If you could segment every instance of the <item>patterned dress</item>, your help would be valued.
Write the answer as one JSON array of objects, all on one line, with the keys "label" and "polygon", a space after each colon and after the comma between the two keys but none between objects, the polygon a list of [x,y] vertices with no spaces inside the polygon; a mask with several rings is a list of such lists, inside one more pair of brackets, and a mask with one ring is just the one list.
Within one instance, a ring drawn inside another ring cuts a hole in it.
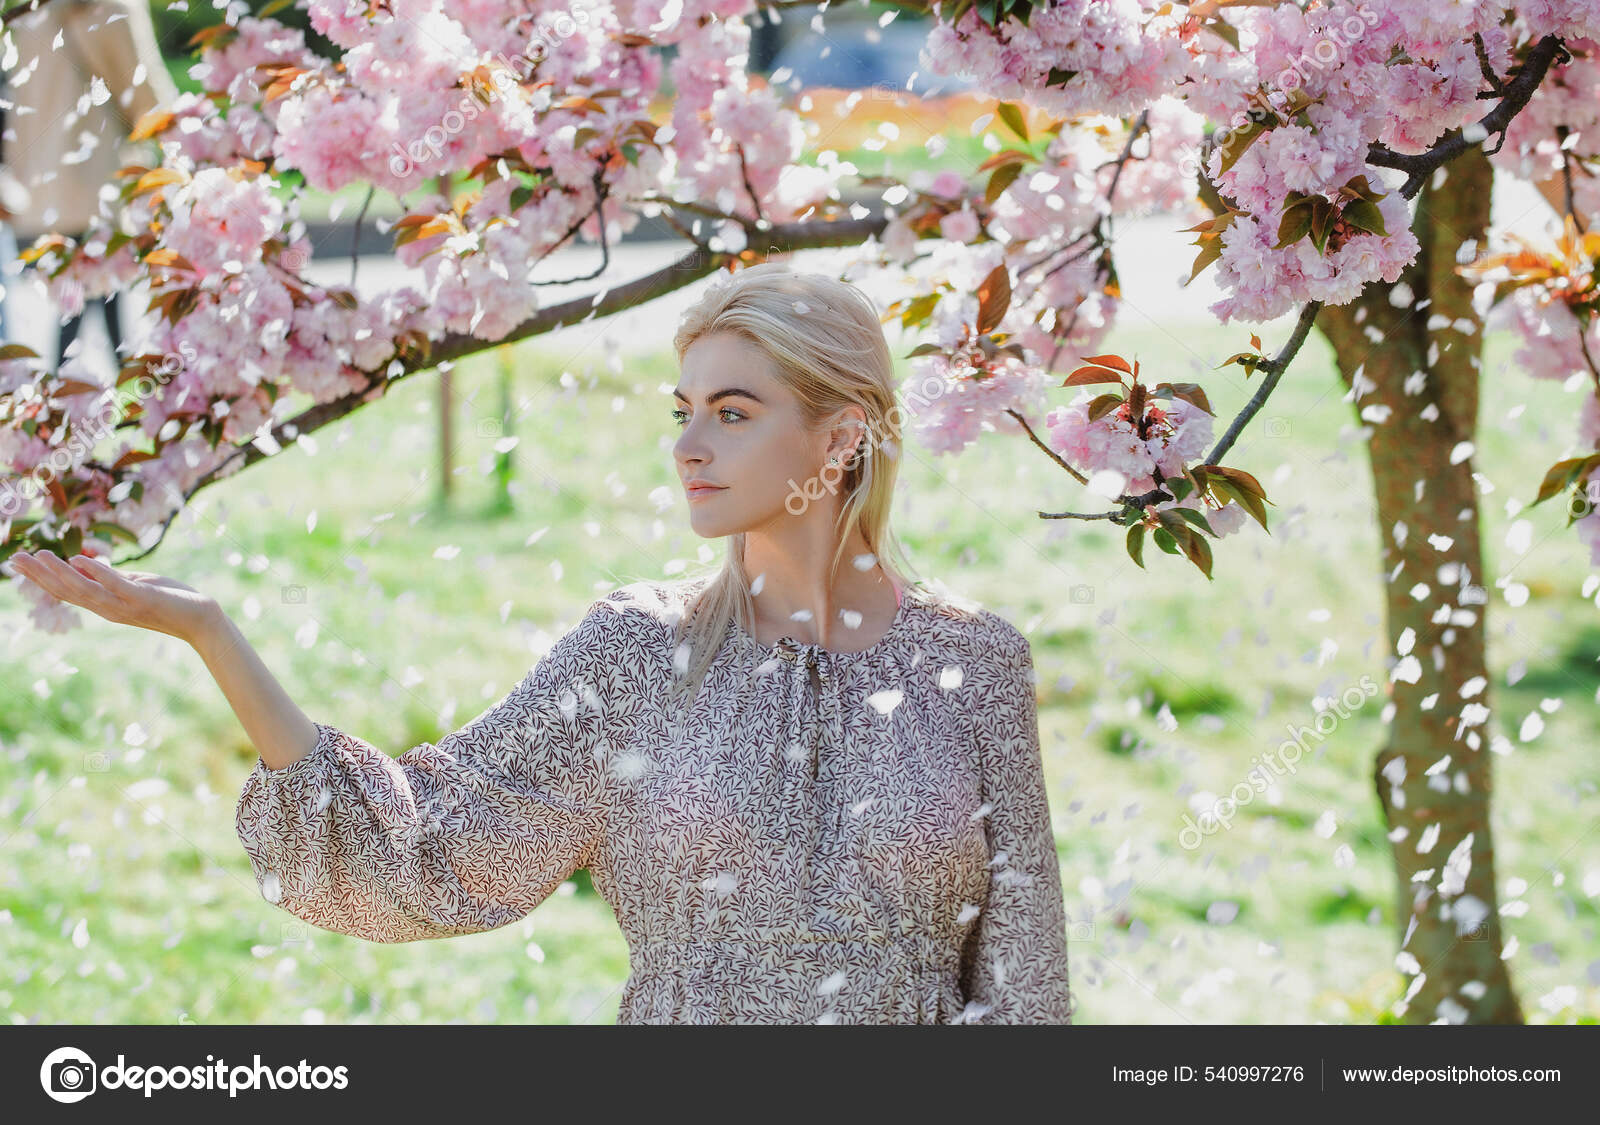
[{"label": "patterned dress", "polygon": [[767,647],[732,621],[692,705],[668,703],[668,689],[687,664],[670,631],[704,577],[674,582],[637,581],[601,597],[506,696],[460,730],[392,757],[356,736],[319,722],[315,750],[281,771],[258,760],[237,804],[236,827],[265,899],[317,926],[380,943],[485,932],[524,918],[581,867],[616,915],[631,954],[618,1023],[1071,1023],[1063,891],[1042,770],[1030,642],[1003,617],[919,584],[903,590],[892,627],[869,649],[841,653],[786,637]]}]

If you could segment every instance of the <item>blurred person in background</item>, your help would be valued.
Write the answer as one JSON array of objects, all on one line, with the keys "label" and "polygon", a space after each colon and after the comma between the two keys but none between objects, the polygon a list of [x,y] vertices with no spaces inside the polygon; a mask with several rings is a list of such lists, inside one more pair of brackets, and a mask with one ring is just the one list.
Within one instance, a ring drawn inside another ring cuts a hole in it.
[{"label": "blurred person in background", "polygon": [[[5,167],[27,198],[13,192],[18,207],[6,220],[18,248],[26,248],[40,236],[54,231],[81,238],[99,210],[99,192],[127,162],[122,151],[136,123],[145,113],[176,98],[177,92],[158,48],[146,0],[51,0],[10,23],[16,62],[7,78]],[[121,333],[116,293],[92,299],[59,328],[55,363],[60,366],[90,304],[98,305],[112,351],[112,371],[120,368]],[[14,248],[5,257],[7,277],[14,268]]]},{"label": "blurred person in background", "polygon": [[6,74],[0,70],[0,343],[9,342],[9,336],[6,318],[6,297],[20,270],[15,236],[11,227],[14,215],[28,206],[30,195],[5,164],[7,127],[6,111],[9,107],[9,87]]}]

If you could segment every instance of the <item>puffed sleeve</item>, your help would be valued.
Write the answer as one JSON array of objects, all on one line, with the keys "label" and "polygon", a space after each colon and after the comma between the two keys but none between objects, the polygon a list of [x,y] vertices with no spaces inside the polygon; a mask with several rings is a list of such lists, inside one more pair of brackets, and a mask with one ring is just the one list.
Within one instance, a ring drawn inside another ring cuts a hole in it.
[{"label": "puffed sleeve", "polygon": [[580,867],[588,866],[606,831],[606,711],[622,638],[622,617],[605,598],[592,607],[506,696],[460,730],[393,758],[357,736],[317,722],[318,739],[312,752],[284,769],[271,771],[259,758],[243,789],[236,811],[236,828],[265,899],[318,927],[378,942],[400,942],[488,931],[525,917]]},{"label": "puffed sleeve", "polygon": [[1028,639],[1009,623],[985,611],[995,630],[979,683],[985,697],[977,700],[975,738],[980,759],[983,801],[991,807],[984,821],[991,858],[989,893],[961,950],[960,984],[967,1002],[965,1022],[1000,1024],[1070,1024],[1073,1005],[1069,984],[1063,891],[1042,767],[1032,653]]}]

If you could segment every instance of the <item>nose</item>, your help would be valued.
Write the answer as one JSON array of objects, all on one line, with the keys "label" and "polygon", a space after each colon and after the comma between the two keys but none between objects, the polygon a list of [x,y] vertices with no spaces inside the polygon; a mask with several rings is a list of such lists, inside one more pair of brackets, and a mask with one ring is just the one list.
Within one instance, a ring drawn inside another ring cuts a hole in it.
[{"label": "nose", "polygon": [[673,447],[673,455],[680,468],[701,467],[707,460],[705,444],[695,420],[691,419],[684,427]]}]

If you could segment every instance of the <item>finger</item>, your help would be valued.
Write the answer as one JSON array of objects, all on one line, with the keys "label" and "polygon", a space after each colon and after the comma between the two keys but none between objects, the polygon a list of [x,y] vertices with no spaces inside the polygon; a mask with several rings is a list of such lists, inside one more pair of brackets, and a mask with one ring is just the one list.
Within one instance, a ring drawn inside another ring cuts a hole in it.
[{"label": "finger", "polygon": [[103,602],[104,592],[101,586],[86,577],[55,555],[48,552],[41,552],[36,562],[46,576],[54,580],[54,587],[46,586],[50,591],[60,597],[91,609],[96,609],[96,605]]},{"label": "finger", "polygon": [[130,585],[125,577],[117,572],[115,568],[98,558],[90,556],[78,555],[67,561],[75,570],[96,584],[105,595],[112,598],[117,598],[124,595]]},{"label": "finger", "polygon": [[122,577],[112,567],[99,558],[85,555],[76,555],[66,561],[80,573],[102,585],[108,586]]}]

